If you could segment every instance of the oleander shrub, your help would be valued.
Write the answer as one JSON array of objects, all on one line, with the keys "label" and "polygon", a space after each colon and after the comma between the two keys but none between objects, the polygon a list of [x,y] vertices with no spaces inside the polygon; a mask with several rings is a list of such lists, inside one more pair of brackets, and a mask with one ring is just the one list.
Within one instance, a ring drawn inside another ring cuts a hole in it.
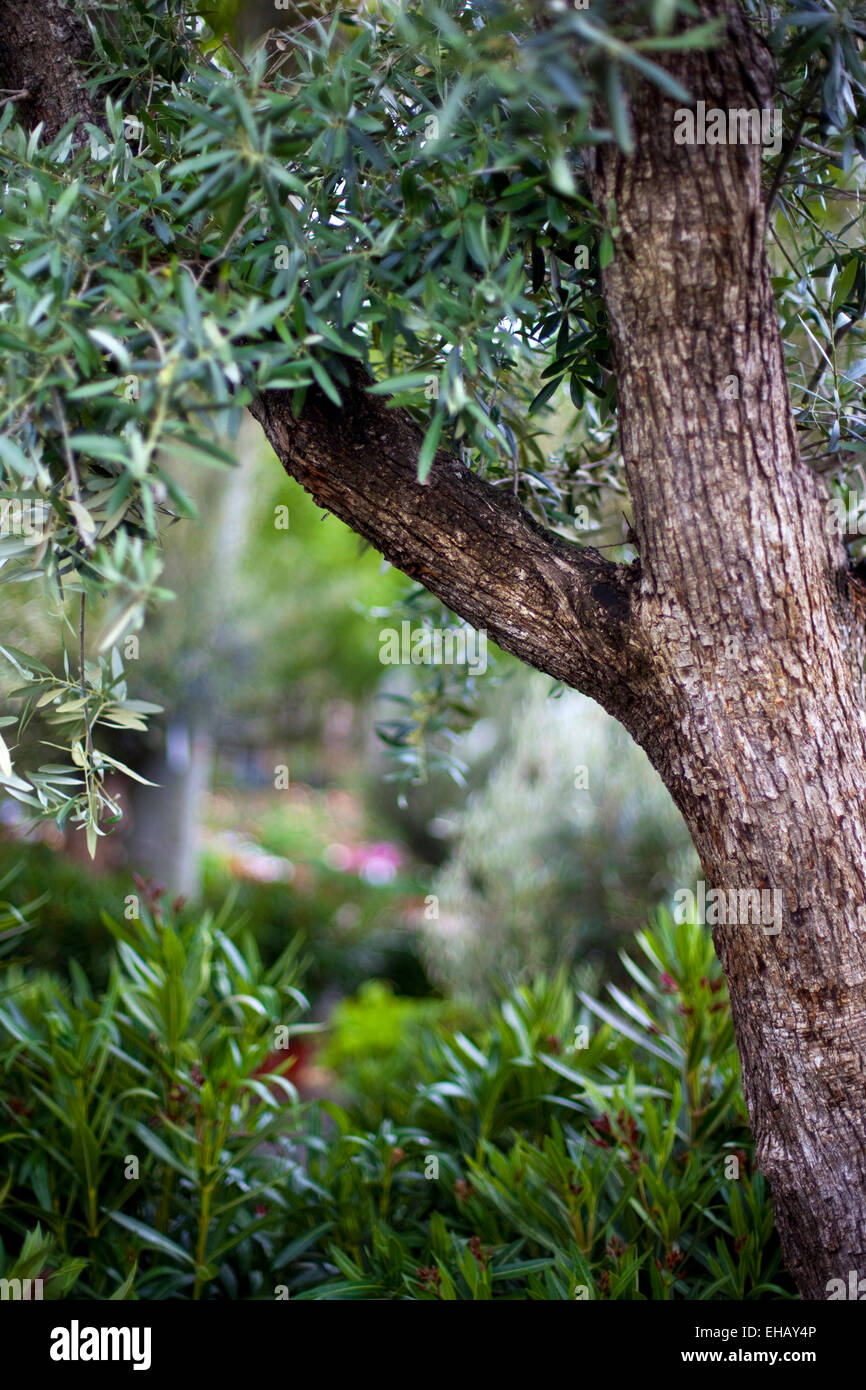
[{"label": "oleander shrub", "polygon": [[464,1000],[399,996],[383,979],[368,979],[353,997],[341,999],[332,1012],[326,1042],[321,1053],[322,1062],[338,1076],[341,1101],[353,1124],[376,1130],[385,1119],[395,1123],[407,1122],[416,1100],[414,1083],[426,1072],[430,1039],[436,1030],[462,1030],[483,1025],[484,1013]]},{"label": "oleander shrub", "polygon": [[284,1200],[272,1181],[280,1165],[279,1150],[296,1120],[296,1093],[288,1077],[292,1036],[307,1026],[298,1021],[307,1003],[297,986],[297,945],[292,941],[274,965],[263,967],[253,936],[227,914],[180,921],[152,898],[135,921],[103,919],[116,944],[108,985],[98,996],[75,959],[69,961],[70,984],[53,975],[12,966],[4,975],[0,1005],[3,1131],[0,1137],[7,1176],[0,1207],[0,1234],[7,1249],[41,1224],[60,1256],[84,1262],[74,1296],[106,1298],[126,1286],[139,1298],[201,1297],[207,1289],[234,1298],[257,1254],[262,1205],[277,1209]]},{"label": "oleander shrub", "polygon": [[[280,955],[288,938],[304,938],[306,991],[313,997],[327,987],[351,994],[372,974],[386,977],[401,994],[430,995],[432,987],[420,955],[417,933],[407,925],[407,915],[422,898],[424,884],[405,872],[395,882],[377,886],[329,867],[323,858],[327,843],[314,843],[301,860],[313,883],[302,893],[282,882],[266,883],[234,879],[226,862],[210,851],[205,855],[201,898],[187,903],[184,916],[209,910],[218,914],[229,896],[250,925],[263,959],[270,963]],[[75,957],[97,990],[107,982],[111,959],[111,937],[105,931],[101,914],[117,915],[129,894],[138,892],[133,872],[95,873],[45,844],[0,838],[0,888],[22,912],[36,899],[51,902],[29,944],[31,963],[64,974],[68,958]]]},{"label": "oleander shrub", "polygon": [[634,983],[630,994],[612,984],[607,1002],[574,997],[566,972],[511,991],[474,1038],[440,1029],[430,1034],[405,1126],[382,1124],[375,1134],[357,1132],[341,1114],[339,1138],[311,1140],[308,1175],[328,1198],[309,1220],[332,1219],[327,1256],[338,1268],[323,1284],[320,1270],[298,1270],[298,1295],[308,1298],[740,1299],[794,1297],[794,1286],[782,1268],[766,1184],[755,1170],[724,983],[706,930],[660,914],[622,963]]},{"label": "oleander shrub", "polygon": [[[262,966],[253,939],[229,913],[180,923],[156,906],[132,922],[107,922],[115,943],[109,986],[98,996],[73,964],[71,985],[15,964],[0,979],[1,1145],[8,1177],[0,1190],[0,1257],[10,1269],[42,1248],[49,1275],[63,1271],[63,1291],[76,1298],[343,1299],[745,1299],[794,1297],[793,1285],[783,1270],[766,1185],[755,1171],[724,984],[706,930],[660,914],[622,959],[632,987],[609,986],[605,1000],[577,995],[565,969],[514,989],[463,1029],[430,1005],[388,998],[389,1017],[377,1033],[370,1019],[371,991],[336,1018],[327,1053],[348,1099],[298,1103],[291,1085],[294,1034],[304,1028],[300,965],[293,944],[273,967]],[[400,1057],[396,1073],[387,1048],[374,1046],[359,1069],[359,1033],[375,1040],[388,1030]]]}]

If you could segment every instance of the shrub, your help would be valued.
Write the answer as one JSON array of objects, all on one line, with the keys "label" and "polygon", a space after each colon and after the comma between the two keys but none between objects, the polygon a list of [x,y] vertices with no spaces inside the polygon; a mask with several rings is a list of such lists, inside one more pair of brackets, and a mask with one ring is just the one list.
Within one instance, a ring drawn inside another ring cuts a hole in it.
[{"label": "shrub", "polygon": [[[312,997],[325,989],[352,992],[371,974],[387,977],[402,994],[428,995],[432,988],[421,960],[417,932],[407,925],[407,913],[414,908],[425,885],[406,874],[388,885],[373,885],[329,867],[322,856],[328,842],[313,842],[301,859],[311,883],[303,893],[281,882],[270,884],[234,880],[224,861],[212,853],[206,854],[202,898],[187,905],[184,915],[221,910],[229,895],[249,922],[264,961],[271,962],[279,956],[288,938],[303,937],[308,965],[305,983]],[[69,958],[78,960],[94,988],[101,989],[107,981],[111,956],[111,940],[102,924],[102,914],[117,915],[129,894],[138,893],[133,875],[124,871],[96,874],[45,844],[0,840],[0,886],[21,911],[33,906],[33,899],[52,904],[39,931],[31,936],[30,954],[34,964],[65,975]]]},{"label": "shrub", "polygon": [[342,1090],[346,1093],[345,1107],[353,1122],[375,1130],[386,1120],[405,1122],[414,1103],[414,1086],[425,1067],[425,1051],[436,1025],[446,1028],[477,1026],[483,1020],[478,1010],[443,999],[420,999],[397,996],[385,981],[373,978],[363,985],[355,997],[340,1000],[329,1019],[327,1042],[322,1051],[322,1062],[338,1072]]},{"label": "shrub", "polygon": [[[766,1185],[754,1170],[725,988],[707,932],[661,915],[635,942],[644,961],[622,958],[633,983],[630,995],[612,984],[609,1003],[575,995],[565,970],[510,991],[482,1024],[462,1032],[443,1019],[411,1022],[411,1065],[390,1074],[388,1049],[373,1049],[363,1083],[384,1086],[379,1123],[365,1128],[356,1119],[370,1095],[344,1109],[329,1101],[298,1109],[288,1081],[273,1070],[275,1022],[296,1029],[303,1002],[293,950],[267,971],[238,923],[204,917],[181,925],[155,911],[134,923],[110,923],[116,954],[108,988],[98,999],[74,967],[72,986],[11,967],[0,1015],[0,1062],[5,1073],[6,1151],[11,1171],[0,1212],[8,1263],[44,1238],[74,1297],[313,1299],[748,1299],[793,1296],[793,1284],[783,1272]],[[356,1064],[350,1007],[334,1033],[333,1060]],[[384,1007],[400,1017],[394,1041],[399,1050],[409,1015],[393,998]],[[353,1020],[370,1038],[369,993]]]},{"label": "shrub", "polygon": [[104,986],[109,969],[110,943],[101,920],[101,912],[116,913],[132,888],[130,876],[115,873],[96,875],[87,871],[78,863],[45,844],[0,838],[0,871],[3,875],[2,884],[19,910],[24,911],[37,900],[51,903],[50,915],[38,933],[32,933],[29,946],[33,962],[50,970],[60,970],[71,956],[84,965],[94,985]]},{"label": "shrub", "polygon": [[115,958],[106,991],[96,999],[81,967],[70,961],[70,986],[47,974],[28,975],[15,966],[7,972],[0,1018],[7,1132],[2,1135],[9,1172],[0,1218],[5,1229],[23,1236],[35,1221],[44,1224],[63,1260],[80,1259],[87,1264],[74,1295],[107,1298],[127,1282],[139,1298],[199,1297],[211,1284],[221,1285],[222,1296],[235,1297],[244,1280],[229,1258],[238,1255],[244,1275],[256,1248],[257,1206],[284,1202],[272,1181],[277,1160],[267,1146],[291,1125],[294,1089],[282,1070],[270,1068],[277,1024],[296,1032],[305,1001],[293,982],[297,971],[293,944],[270,969],[263,968],[251,935],[239,936],[244,924],[208,915],[183,923],[165,916],[154,899],[136,922],[104,921],[115,939]]}]

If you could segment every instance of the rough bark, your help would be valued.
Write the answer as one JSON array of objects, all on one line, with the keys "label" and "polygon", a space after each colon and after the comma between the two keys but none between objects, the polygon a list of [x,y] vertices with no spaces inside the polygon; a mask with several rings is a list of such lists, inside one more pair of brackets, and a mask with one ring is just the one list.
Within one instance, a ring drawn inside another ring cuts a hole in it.
[{"label": "rough bark", "polygon": [[93,57],[89,28],[72,6],[44,0],[0,0],[0,82],[3,96],[15,94],[22,121],[44,122],[46,137],[50,138],[74,115],[92,121],[94,109],[83,80],[83,64]]},{"label": "rough bark", "polygon": [[[866,1269],[866,832],[860,795],[866,776],[866,728],[862,700],[863,632],[845,594],[844,554],[829,540],[816,480],[800,461],[787,391],[779,329],[764,250],[765,224],[759,146],[674,144],[673,105],[643,87],[634,98],[637,151],[629,160],[609,149],[596,155],[589,174],[598,208],[616,207],[617,251],[604,282],[617,359],[621,437],[643,566],[636,620],[645,635],[666,717],[644,744],[683,813],[700,855],[708,888],[776,889],[783,905],[780,934],[767,935],[760,925],[718,925],[713,935],[728,981],[758,1162],[770,1181],[786,1260],[805,1296],[826,1297],[827,1280]],[[708,107],[772,106],[767,54],[731,5],[728,43],[677,63],[677,74]]]},{"label": "rough bark", "polygon": [[[655,89],[639,85],[633,94],[636,153],[598,148],[588,170],[601,215],[613,210],[616,253],[604,281],[617,362],[622,441],[641,556],[640,568],[622,568],[546,533],[515,503],[440,450],[426,486],[414,478],[421,434],[408,415],[367,394],[356,373],[339,410],[314,391],[297,422],[283,393],[267,392],[251,408],[285,467],[320,503],[509,651],[593,696],[624,723],[655,763],[690,826],[709,888],[774,890],[781,895],[781,931],[767,935],[760,924],[716,926],[715,941],[728,980],[759,1164],[769,1178],[787,1261],[805,1297],[826,1298],[827,1280],[866,1273],[866,832],[859,794],[866,778],[862,612],[853,601],[841,548],[827,537],[818,485],[799,459],[764,248],[765,218],[758,147],[675,145],[672,110]],[[729,33],[709,54],[683,53],[669,64],[696,97],[723,108],[771,105],[768,57],[731,0],[713,0],[701,9],[728,15]],[[0,0],[0,73],[34,92],[34,47],[10,57],[8,34],[37,7]],[[33,119],[53,110],[51,94],[41,89]]]},{"label": "rough bark", "polygon": [[630,607],[637,571],[612,564],[592,549],[569,544],[539,526],[509,494],[486,483],[445,450],[438,451],[426,484],[417,481],[417,460],[423,434],[408,414],[367,393],[364,374],[355,370],[338,409],[319,391],[312,392],[299,420],[293,419],[288,392],[267,392],[250,406],[285,468],[318,502],[370,541],[395,566],[439,596],[454,611],[488,634],[504,649],[553,676],[590,694],[612,712],[622,716],[639,692],[639,656],[630,639]]}]

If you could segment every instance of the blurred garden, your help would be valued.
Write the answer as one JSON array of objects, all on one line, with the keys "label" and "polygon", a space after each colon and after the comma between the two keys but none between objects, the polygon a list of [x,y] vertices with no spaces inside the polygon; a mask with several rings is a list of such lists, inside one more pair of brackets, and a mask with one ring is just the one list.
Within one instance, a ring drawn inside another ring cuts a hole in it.
[{"label": "blurred garden", "polygon": [[[25,804],[11,795],[2,802],[0,964],[0,1278],[43,1278],[46,1299],[733,1299],[790,1296],[764,1180],[755,1172],[726,992],[708,930],[671,919],[674,888],[694,881],[698,867],[682,821],[644,755],[599,707],[493,649],[484,673],[380,662],[384,629],[457,623],[283,476],[254,427],[243,426],[237,469],[182,472],[197,518],[166,532],[164,585],[175,596],[126,644],[124,710],[111,734],[123,818],[88,856],[80,826],[30,825]],[[21,585],[7,604],[5,696],[21,684],[22,649],[51,659],[43,605]],[[134,701],[157,713],[138,729]]]}]

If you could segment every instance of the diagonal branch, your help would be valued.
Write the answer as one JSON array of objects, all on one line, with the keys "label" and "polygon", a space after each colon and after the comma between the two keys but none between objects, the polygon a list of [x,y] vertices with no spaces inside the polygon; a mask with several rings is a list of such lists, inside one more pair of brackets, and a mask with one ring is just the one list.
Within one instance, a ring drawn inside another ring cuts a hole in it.
[{"label": "diagonal branch", "polygon": [[[291,413],[289,392],[268,391],[250,406],[287,471],[325,508],[371,542],[391,563],[434,593],[451,609],[522,660],[592,696],[620,718],[640,707],[646,693],[640,643],[632,611],[637,569],[614,565],[594,550],[569,544],[534,522],[515,499],[495,490],[443,449],[438,452],[427,484],[418,484],[416,472],[422,433],[409,415],[368,394],[364,375],[356,367],[340,408],[313,390],[299,421]],[[79,64],[87,52],[87,32],[69,0],[46,11],[40,0],[0,0],[0,81],[31,93],[21,112],[25,119],[44,121],[50,134],[74,113],[92,114]]]},{"label": "diagonal branch", "polygon": [[424,585],[451,609],[525,662],[579,689],[620,715],[631,699],[628,674],[637,675],[637,636],[631,608],[637,569],[615,565],[594,550],[571,544],[537,524],[513,497],[485,482],[445,449],[438,452],[426,484],[418,483],[416,472],[422,433],[407,411],[391,408],[366,390],[363,372],[357,368],[338,408],[319,391],[311,391],[299,420],[292,416],[289,392],[269,391],[254,400],[251,409],[285,468],[318,502],[366,539],[401,571]]}]

